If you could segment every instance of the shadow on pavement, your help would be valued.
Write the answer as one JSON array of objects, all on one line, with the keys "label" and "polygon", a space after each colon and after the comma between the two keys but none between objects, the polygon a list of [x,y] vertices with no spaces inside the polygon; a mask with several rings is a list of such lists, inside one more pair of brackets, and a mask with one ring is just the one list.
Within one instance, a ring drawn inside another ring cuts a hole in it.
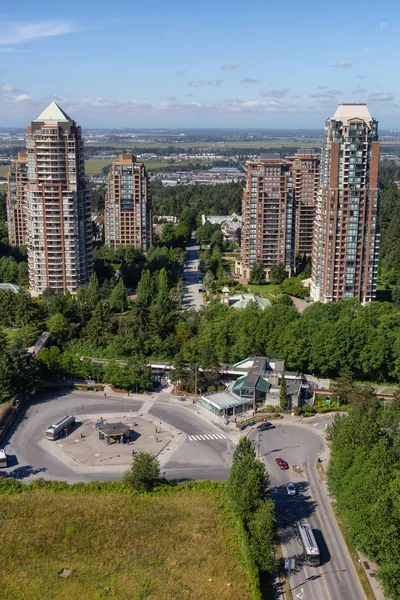
[{"label": "shadow on pavement", "polygon": [[47,471],[47,468],[43,468],[37,469],[30,465],[18,467],[12,471],[6,473],[0,472],[0,477],[21,480],[29,477],[33,475]]},{"label": "shadow on pavement", "polygon": [[292,497],[287,495],[285,484],[271,489],[270,494],[275,502],[275,511],[280,533],[280,539],[283,544],[287,544],[294,538],[298,537],[297,521],[304,519],[308,519],[315,511],[316,503],[308,496],[304,495],[308,488],[308,482],[302,481],[296,483],[297,496]]}]

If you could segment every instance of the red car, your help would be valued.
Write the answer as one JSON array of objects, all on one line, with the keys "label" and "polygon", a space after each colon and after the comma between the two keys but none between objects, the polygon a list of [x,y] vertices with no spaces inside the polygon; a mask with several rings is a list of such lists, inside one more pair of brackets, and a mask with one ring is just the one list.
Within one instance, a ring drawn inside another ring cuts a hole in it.
[{"label": "red car", "polygon": [[289,468],[288,463],[281,458],[276,458],[276,462],[280,469],[284,470],[288,470]]}]

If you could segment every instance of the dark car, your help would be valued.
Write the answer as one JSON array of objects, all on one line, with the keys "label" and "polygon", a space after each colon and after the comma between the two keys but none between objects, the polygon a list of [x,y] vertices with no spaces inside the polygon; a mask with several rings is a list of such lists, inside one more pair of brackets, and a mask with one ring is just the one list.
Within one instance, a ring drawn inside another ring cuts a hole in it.
[{"label": "dark car", "polygon": [[284,470],[288,470],[289,468],[288,463],[281,458],[276,458],[276,462],[280,469]]},{"label": "dark car", "polygon": [[257,426],[257,431],[263,431],[271,429],[274,427],[270,422],[262,422],[261,424]]}]

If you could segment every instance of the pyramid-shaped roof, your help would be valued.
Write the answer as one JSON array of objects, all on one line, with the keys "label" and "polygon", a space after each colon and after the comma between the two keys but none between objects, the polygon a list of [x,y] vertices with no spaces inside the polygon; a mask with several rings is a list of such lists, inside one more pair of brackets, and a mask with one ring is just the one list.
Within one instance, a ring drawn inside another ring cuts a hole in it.
[{"label": "pyramid-shaped roof", "polygon": [[61,122],[69,122],[72,120],[60,107],[57,103],[53,101],[48,106],[35,120],[35,122],[42,122],[51,124]]},{"label": "pyramid-shaped roof", "polygon": [[358,119],[363,120],[368,123],[373,120],[372,119],[371,115],[366,105],[367,104],[355,103],[340,104],[332,118],[336,120],[340,120],[345,124],[347,124],[349,120]]}]

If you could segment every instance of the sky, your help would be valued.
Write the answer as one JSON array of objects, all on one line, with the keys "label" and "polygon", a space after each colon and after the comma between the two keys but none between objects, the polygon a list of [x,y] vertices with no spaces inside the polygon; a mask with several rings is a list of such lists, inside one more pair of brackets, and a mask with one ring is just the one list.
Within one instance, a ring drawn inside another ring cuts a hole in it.
[{"label": "sky", "polygon": [[184,128],[204,127],[267,128],[321,128],[341,102],[367,102],[370,111],[383,128],[400,128],[400,80],[398,74],[400,47],[398,36],[400,5],[390,0],[337,1],[333,4],[315,0],[278,2],[269,0],[254,0],[250,3],[234,0],[173,1],[148,0],[144,2],[91,0],[70,0],[66,2],[19,0],[2,6],[0,25],[0,127],[27,126],[53,99],[83,127]]}]

